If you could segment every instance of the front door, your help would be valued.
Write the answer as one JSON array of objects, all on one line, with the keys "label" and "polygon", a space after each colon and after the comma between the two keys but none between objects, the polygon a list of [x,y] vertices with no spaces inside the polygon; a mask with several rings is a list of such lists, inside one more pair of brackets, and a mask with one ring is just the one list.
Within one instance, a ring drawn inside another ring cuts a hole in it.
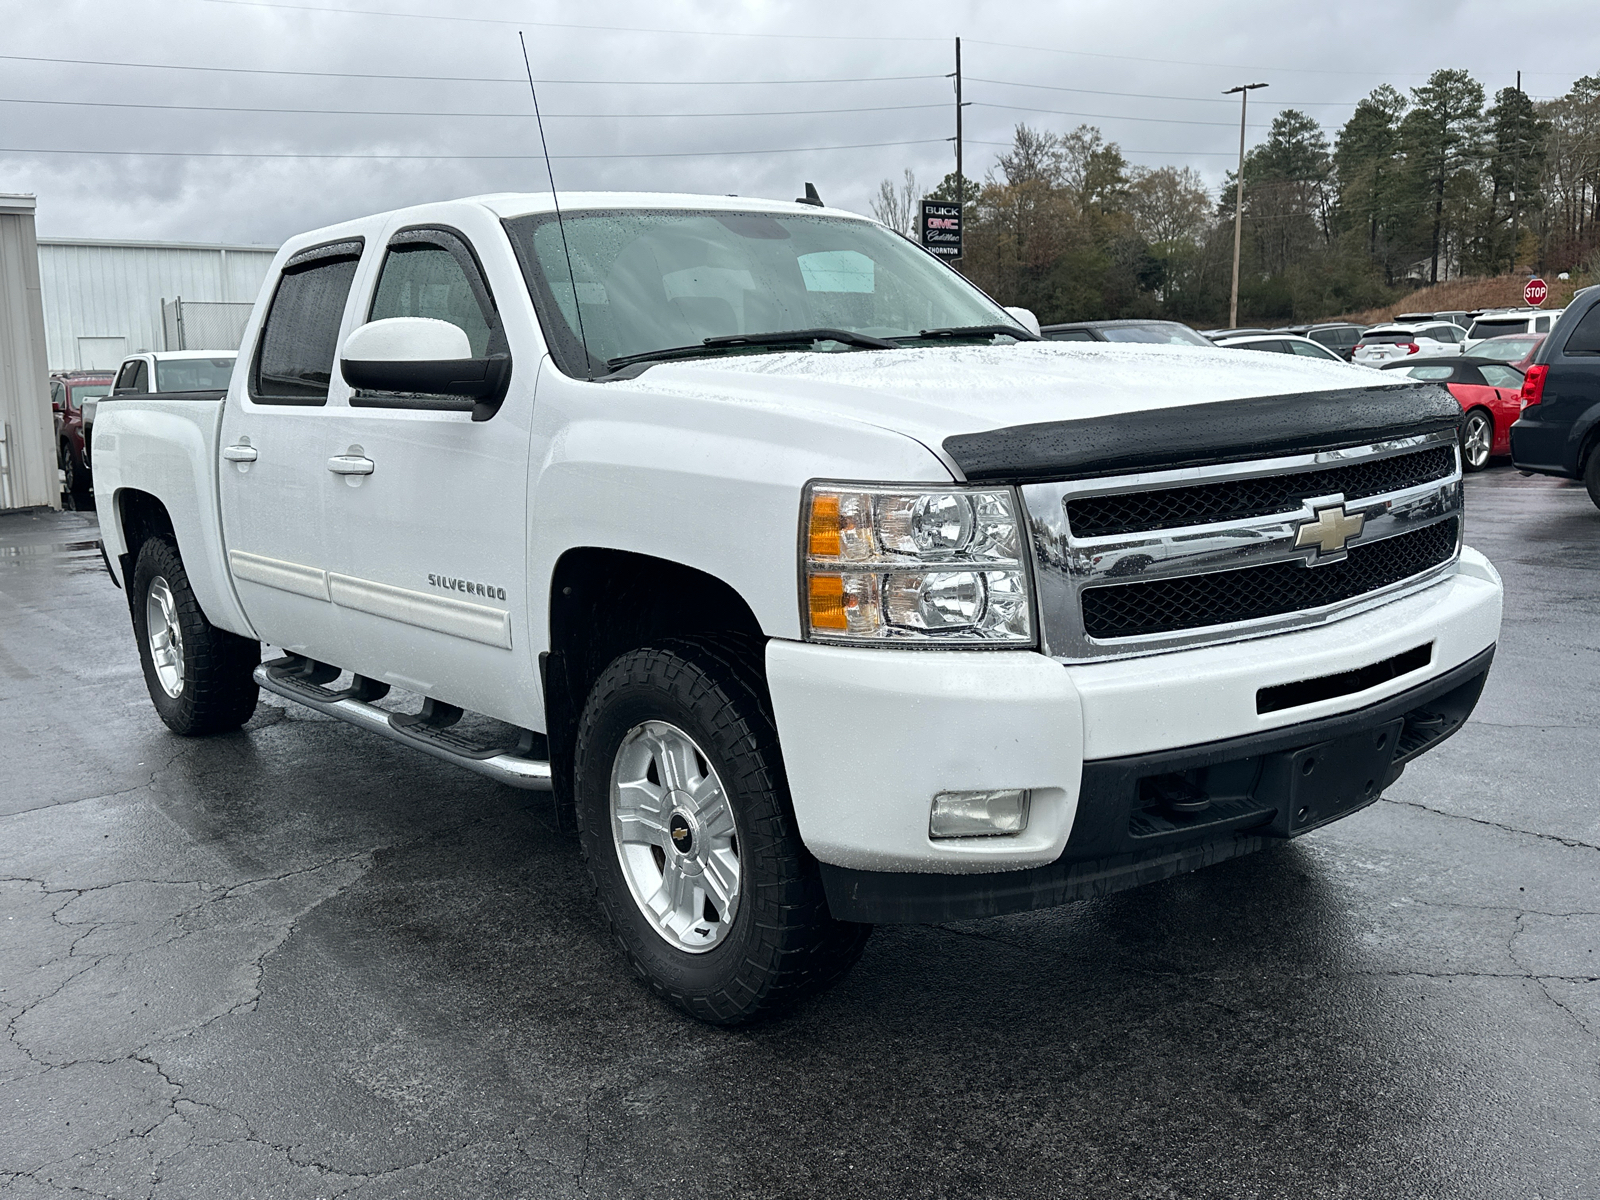
[{"label": "front door", "polygon": [[[354,391],[341,379],[335,381],[330,413],[337,427],[321,448],[325,456],[343,456],[350,472],[332,482],[325,500],[332,600],[339,613],[345,654],[341,662],[365,674],[470,710],[526,726],[543,727],[534,656],[526,642],[527,469],[536,356],[514,364],[509,393],[497,408],[437,397]],[[521,279],[486,274],[467,231],[429,226],[391,230],[374,273],[363,273],[358,317],[350,325],[391,317],[424,317],[447,321],[466,331],[474,357],[509,352],[494,295],[517,296]],[[505,238],[498,225],[488,224],[475,236]],[[502,269],[512,260],[504,253],[486,257]]]},{"label": "front door", "polygon": [[332,492],[328,445],[337,439],[329,406],[329,386],[351,286],[363,246],[357,239],[302,251],[285,264],[250,363],[240,363],[224,414],[218,468],[223,530],[230,568],[243,609],[261,638],[282,648],[343,666],[341,628],[329,585],[327,500]]}]

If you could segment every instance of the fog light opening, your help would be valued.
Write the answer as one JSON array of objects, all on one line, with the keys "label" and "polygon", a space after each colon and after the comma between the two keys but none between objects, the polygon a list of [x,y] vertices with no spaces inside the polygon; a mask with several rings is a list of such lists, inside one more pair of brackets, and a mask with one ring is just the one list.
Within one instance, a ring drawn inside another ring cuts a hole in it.
[{"label": "fog light opening", "polygon": [[1032,792],[1026,789],[998,790],[950,791],[938,793],[933,799],[930,817],[929,836],[934,839],[1010,836],[1022,833],[1027,828]]}]

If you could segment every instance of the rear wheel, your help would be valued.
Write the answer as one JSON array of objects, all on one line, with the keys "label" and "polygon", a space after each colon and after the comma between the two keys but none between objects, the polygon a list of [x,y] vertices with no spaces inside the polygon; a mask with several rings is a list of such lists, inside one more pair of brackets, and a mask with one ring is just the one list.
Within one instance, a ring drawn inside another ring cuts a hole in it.
[{"label": "rear wheel", "polygon": [[1600,508],[1600,443],[1591,448],[1586,464],[1583,476],[1583,480],[1589,496],[1596,506]]},{"label": "rear wheel", "polygon": [[1482,409],[1472,409],[1466,416],[1461,427],[1460,437],[1464,468],[1468,471],[1478,471],[1484,469],[1490,461],[1494,436],[1493,420],[1489,413]]},{"label": "rear wheel", "polygon": [[730,1026],[779,1009],[836,982],[858,959],[872,927],[834,921],[828,911],[817,866],[800,841],[786,793],[777,737],[763,683],[750,662],[750,647],[719,639],[684,639],[630,652],[613,661],[593,687],[580,722],[576,753],[576,805],[582,850],[598,902],[629,963],[653,992],[701,1020]]},{"label": "rear wheel", "polygon": [[70,442],[62,441],[58,455],[63,475],[63,491],[68,494],[77,495],[89,490],[89,474],[78,462]]},{"label": "rear wheel", "polygon": [[162,720],[175,732],[188,737],[235,730],[250,718],[260,695],[252,674],[260,659],[260,643],[212,626],[199,607],[176,546],[161,538],[150,538],[140,548],[130,588],[134,629],[149,694]]}]

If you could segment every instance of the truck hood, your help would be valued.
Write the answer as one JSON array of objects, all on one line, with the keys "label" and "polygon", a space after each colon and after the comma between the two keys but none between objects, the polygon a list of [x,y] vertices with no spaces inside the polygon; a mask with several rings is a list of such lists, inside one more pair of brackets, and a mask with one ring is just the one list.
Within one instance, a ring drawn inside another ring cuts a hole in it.
[{"label": "truck hood", "polygon": [[917,347],[891,351],[793,352],[662,363],[609,387],[741,404],[798,409],[895,430],[935,448],[950,436],[1036,423],[1068,421],[1258,397],[1403,387],[1416,381],[1389,377],[1370,368],[1271,353],[1169,346],[1034,342],[995,346]]}]

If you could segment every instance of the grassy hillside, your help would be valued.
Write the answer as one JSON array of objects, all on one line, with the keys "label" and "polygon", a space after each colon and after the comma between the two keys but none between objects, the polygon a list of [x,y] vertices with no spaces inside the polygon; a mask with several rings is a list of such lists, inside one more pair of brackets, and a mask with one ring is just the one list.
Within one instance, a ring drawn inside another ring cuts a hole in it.
[{"label": "grassy hillside", "polygon": [[[1462,277],[1415,291],[1393,305],[1323,319],[1369,325],[1391,320],[1397,313],[1415,311],[1467,311],[1489,307],[1523,307],[1522,290],[1527,277],[1521,274],[1492,277]],[[1575,290],[1588,282],[1582,278],[1565,281],[1546,278],[1550,293],[1543,307],[1552,310],[1560,308],[1569,302]]]}]

